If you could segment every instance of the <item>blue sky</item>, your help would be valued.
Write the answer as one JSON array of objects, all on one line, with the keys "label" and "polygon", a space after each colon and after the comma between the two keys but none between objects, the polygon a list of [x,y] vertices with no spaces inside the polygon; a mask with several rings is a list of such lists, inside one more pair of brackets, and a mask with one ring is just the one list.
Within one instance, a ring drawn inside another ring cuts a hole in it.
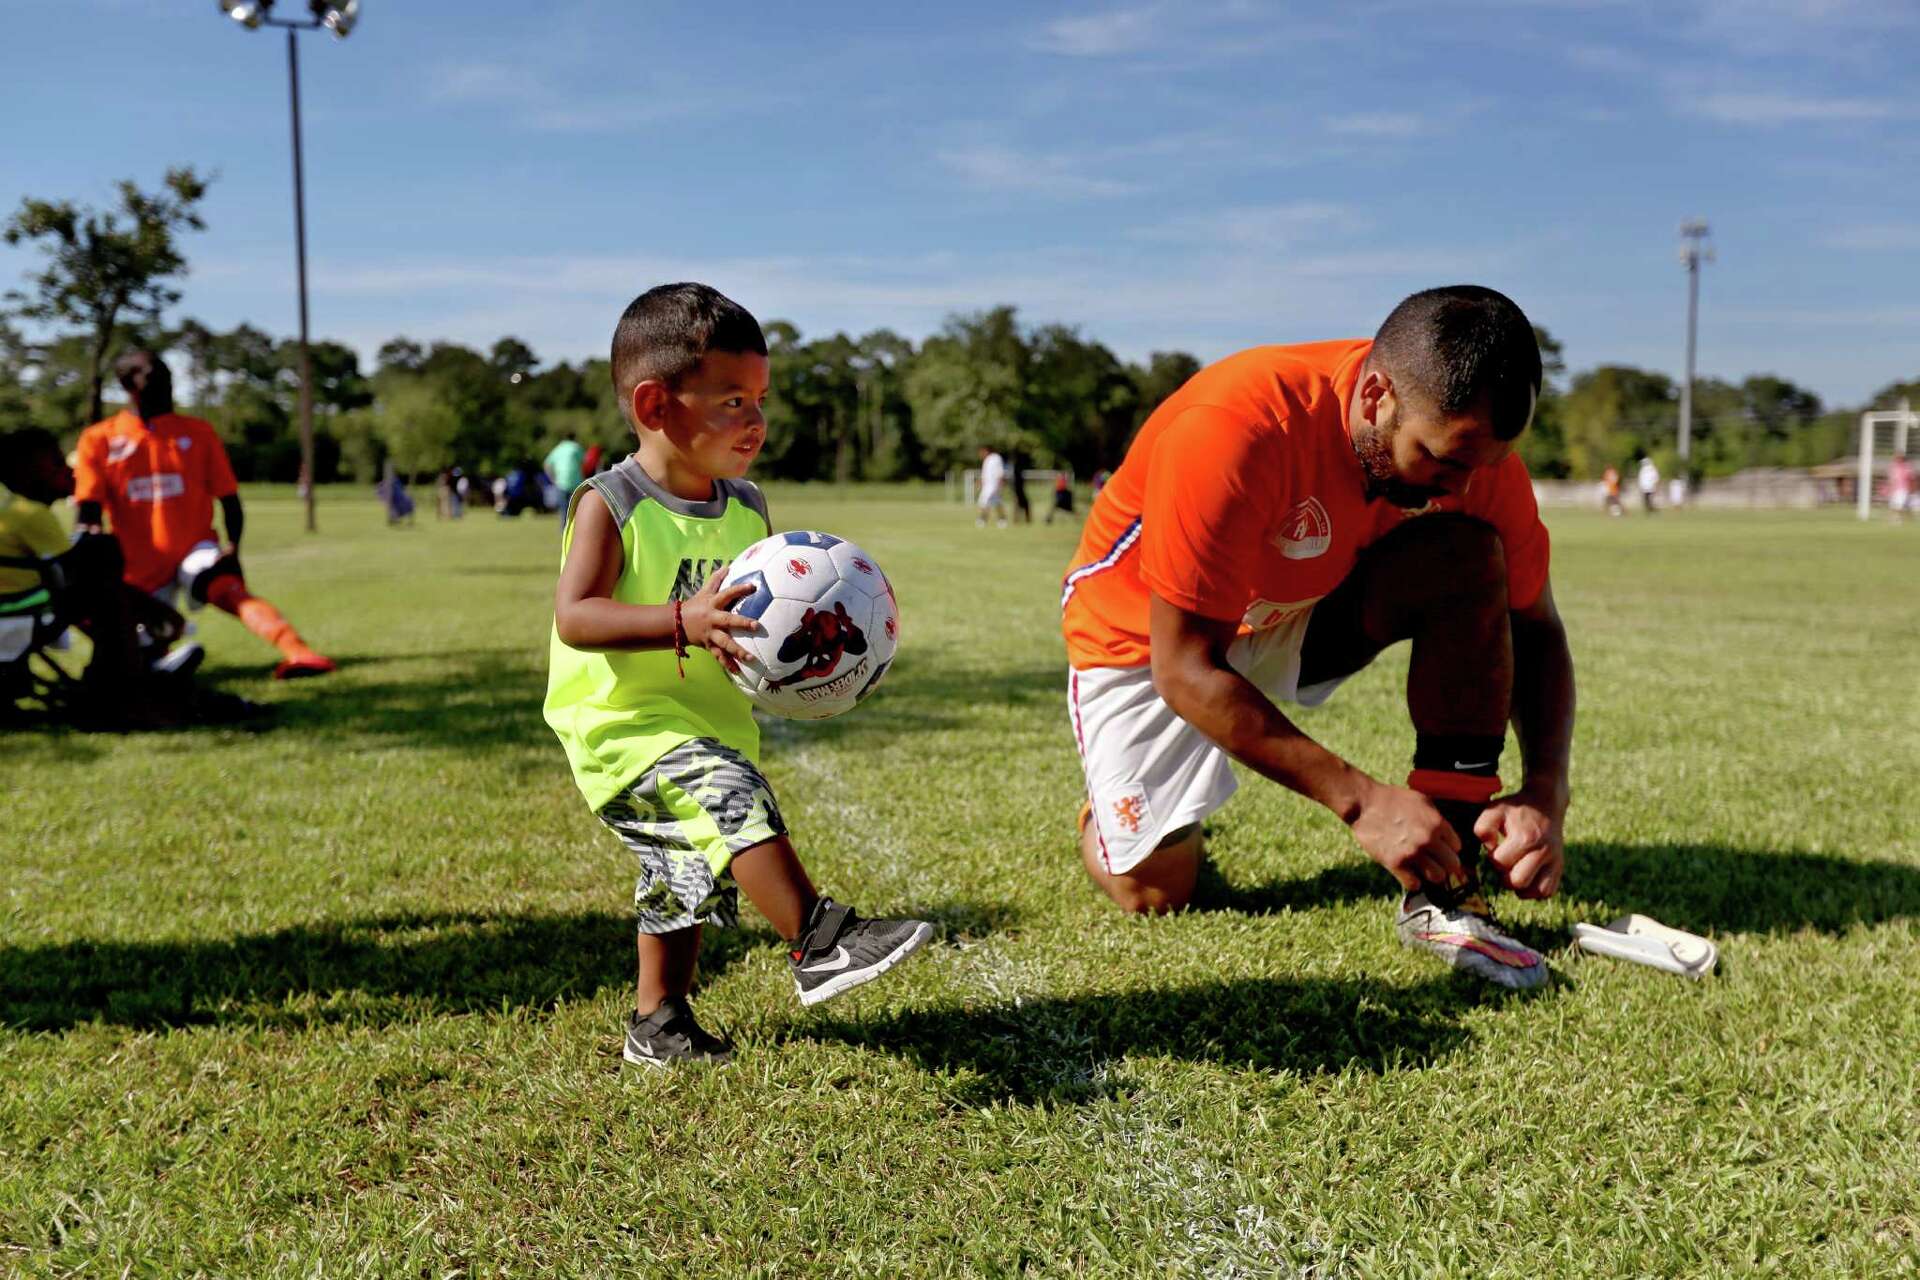
[{"label": "blue sky", "polygon": [[[1129,358],[1176,346],[1210,359],[1248,345],[1367,333],[1400,295],[1431,284],[1473,279],[1506,290],[1564,342],[1573,368],[1618,361],[1678,373],[1683,351],[1684,291],[1675,227],[1689,215],[1710,220],[1719,256],[1703,281],[1700,371],[1718,376],[1779,372],[1844,405],[1920,368],[1920,6],[1901,0],[1538,0],[932,5],[749,5],[370,0],[350,40],[302,36],[314,330],[368,351],[394,333],[483,344],[511,332],[549,360],[599,353],[624,302],[661,280],[698,277],[810,334],[887,326],[920,338],[952,311],[1014,302],[1029,322],[1070,322]],[[238,29],[208,0],[10,0],[0,108],[12,125],[0,174],[0,208],[28,193],[106,202],[118,177],[154,184],[169,163],[217,171],[178,315],[294,330],[284,36]],[[15,282],[31,259],[0,245],[0,281]]]}]

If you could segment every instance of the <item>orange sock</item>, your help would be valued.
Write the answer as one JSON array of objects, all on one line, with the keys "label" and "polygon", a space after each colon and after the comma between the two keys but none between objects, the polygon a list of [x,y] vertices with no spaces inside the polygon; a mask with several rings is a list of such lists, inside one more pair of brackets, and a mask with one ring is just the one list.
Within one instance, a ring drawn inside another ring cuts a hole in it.
[{"label": "orange sock", "polygon": [[255,634],[291,659],[309,654],[311,650],[293,627],[271,603],[249,594],[242,579],[236,576],[223,576],[209,588],[207,594],[209,602],[238,618]]}]

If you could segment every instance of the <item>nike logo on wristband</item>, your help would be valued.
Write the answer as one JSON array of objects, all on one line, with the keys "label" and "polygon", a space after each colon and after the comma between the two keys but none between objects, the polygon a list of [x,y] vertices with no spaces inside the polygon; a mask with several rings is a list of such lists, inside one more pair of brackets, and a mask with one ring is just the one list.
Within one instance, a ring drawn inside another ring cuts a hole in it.
[{"label": "nike logo on wristband", "polygon": [[1467,771],[1492,767],[1497,764],[1497,760],[1491,760],[1486,762],[1477,763],[1455,762],[1452,768],[1456,771]]},{"label": "nike logo on wristband", "polygon": [[816,964],[799,967],[801,972],[810,973],[832,972],[845,969],[851,964],[850,957],[844,946],[836,946],[833,956]]}]

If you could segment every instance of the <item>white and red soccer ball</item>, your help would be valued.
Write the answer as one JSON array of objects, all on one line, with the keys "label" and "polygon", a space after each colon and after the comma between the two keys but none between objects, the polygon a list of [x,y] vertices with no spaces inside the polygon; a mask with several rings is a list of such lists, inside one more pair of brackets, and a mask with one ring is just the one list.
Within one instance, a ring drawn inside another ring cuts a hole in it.
[{"label": "white and red soccer ball", "polygon": [[773,535],[754,544],[733,560],[722,588],[748,583],[754,590],[729,608],[760,623],[756,630],[731,633],[750,656],[731,677],[759,708],[786,718],[819,719],[843,713],[871,694],[892,663],[897,646],[899,622],[897,604],[890,584],[873,559],[854,543],[821,532],[801,531]]}]

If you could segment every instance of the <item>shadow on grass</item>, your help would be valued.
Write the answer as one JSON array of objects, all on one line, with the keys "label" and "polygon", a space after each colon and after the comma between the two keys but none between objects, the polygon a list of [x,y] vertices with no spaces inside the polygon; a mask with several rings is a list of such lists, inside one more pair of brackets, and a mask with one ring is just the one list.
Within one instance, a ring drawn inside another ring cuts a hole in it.
[{"label": "shadow on grass", "polygon": [[[1809,852],[1750,850],[1710,844],[1660,845],[1578,842],[1569,845],[1562,895],[1582,917],[1599,923],[1629,911],[1647,914],[1671,925],[1702,933],[1768,933],[1810,929],[1836,934],[1856,925],[1920,917],[1920,868],[1887,862],[1859,861]],[[1310,877],[1234,887],[1208,864],[1197,897],[1199,908],[1265,914],[1372,899],[1387,903],[1396,891],[1388,877],[1373,864],[1357,861],[1321,870]],[[1529,938],[1536,945],[1557,946],[1565,938]]]},{"label": "shadow on grass", "polygon": [[[453,913],[400,914],[343,922],[321,922],[230,939],[145,942],[86,940],[36,946],[0,946],[0,1027],[55,1031],[94,1021],[143,1028],[233,1023],[291,1027],[336,1023],[383,1025],[446,1014],[550,1009],[564,999],[583,999],[607,988],[630,989],[634,979],[633,920],[625,913],[507,914]],[[757,921],[734,929],[705,930],[698,969],[702,983],[713,981],[751,950],[777,947],[779,936]],[[924,913],[948,937],[979,936],[1012,928],[1019,914],[1008,905],[949,900]]]},{"label": "shadow on grass", "polygon": [[1079,1102],[1113,1092],[1108,1067],[1128,1056],[1159,1056],[1261,1070],[1315,1075],[1351,1069],[1378,1072],[1429,1066],[1470,1039],[1458,1018],[1473,1006],[1502,998],[1447,976],[1407,988],[1372,981],[1248,979],[1191,986],[1029,1000],[987,1008],[926,1010],[855,1022],[830,1021],[793,1029],[793,1039],[831,1039],[905,1056],[929,1071],[966,1073],[960,1092],[970,1104]]},{"label": "shadow on grass", "polygon": [[412,656],[392,661],[403,665],[405,673],[352,681],[310,681],[278,706],[282,725],[303,734],[346,737],[377,735],[410,740],[424,746],[476,751],[525,748],[534,743],[558,748],[541,714],[547,676],[544,654],[486,650],[444,655],[430,660]]},{"label": "shadow on grass", "polygon": [[[0,949],[0,1027],[56,1031],[94,1021],[146,1028],[232,1023],[294,1027],[339,1022],[380,1025],[448,1013],[550,1008],[563,999],[588,997],[607,987],[629,987],[634,979],[633,923],[627,914],[587,912],[556,915],[402,914],[357,921],[317,923],[231,939],[147,942],[85,941]],[[710,981],[752,948],[774,944],[778,938],[765,928],[709,931],[703,940],[701,976]]]}]

